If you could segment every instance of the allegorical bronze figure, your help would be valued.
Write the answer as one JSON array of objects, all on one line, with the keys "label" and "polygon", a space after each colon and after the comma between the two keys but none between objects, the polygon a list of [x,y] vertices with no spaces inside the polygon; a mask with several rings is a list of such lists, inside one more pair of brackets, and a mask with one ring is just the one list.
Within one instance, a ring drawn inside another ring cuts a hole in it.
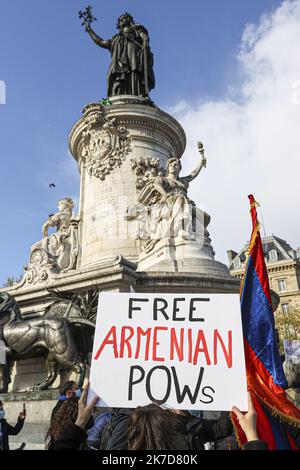
[{"label": "allegorical bronze figure", "polygon": [[84,12],[79,12],[79,16],[83,21],[82,25],[84,25],[86,30],[95,43],[101,47],[109,50],[112,58],[107,77],[107,96],[110,97],[116,95],[134,95],[148,97],[150,90],[154,88],[155,84],[155,80],[153,68],[153,55],[150,49],[148,32],[145,27],[135,22],[132,16],[127,12],[118,17],[117,26],[119,33],[106,41],[96,34],[91,27],[91,23],[95,20],[91,12],[91,7],[88,7]]}]

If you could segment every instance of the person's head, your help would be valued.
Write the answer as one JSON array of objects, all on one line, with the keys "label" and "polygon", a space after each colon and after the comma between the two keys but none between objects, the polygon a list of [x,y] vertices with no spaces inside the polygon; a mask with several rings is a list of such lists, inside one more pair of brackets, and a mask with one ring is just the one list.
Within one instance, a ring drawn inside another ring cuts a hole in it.
[{"label": "person's head", "polygon": [[72,199],[70,198],[66,198],[59,200],[58,203],[57,202],[59,211],[62,211],[67,210],[72,213],[72,211],[74,207],[74,203]]},{"label": "person's head", "polygon": [[129,418],[128,429],[128,450],[172,450],[173,431],[175,428],[176,415],[170,410],[161,408],[158,404],[149,404],[151,405],[137,407],[131,414]]},{"label": "person's head", "polygon": [[62,405],[53,418],[53,419],[47,432],[46,437],[51,436],[52,440],[55,441],[59,438],[62,433],[71,423],[75,423],[77,417],[78,411],[78,403],[79,399],[75,396],[72,396],[65,401],[64,401]]},{"label": "person's head", "polygon": [[287,381],[289,389],[290,388],[299,388],[300,386],[300,364],[299,362],[292,359],[288,359],[284,361],[283,366],[284,371]]},{"label": "person's head", "polygon": [[3,418],[4,418],[5,414],[5,412],[3,408],[3,403],[0,399],[0,419]]},{"label": "person's head", "polygon": [[123,30],[122,29],[125,27],[130,26],[134,23],[133,18],[128,12],[126,12],[120,16],[117,21],[117,29]]},{"label": "person's head", "polygon": [[74,381],[71,380],[66,382],[60,386],[60,395],[62,396],[66,396],[66,398],[70,398],[71,397],[75,394],[78,387],[77,383]]},{"label": "person's head", "polygon": [[176,158],[169,158],[167,162],[167,175],[171,174],[177,177],[179,174],[182,168],[180,160]]}]

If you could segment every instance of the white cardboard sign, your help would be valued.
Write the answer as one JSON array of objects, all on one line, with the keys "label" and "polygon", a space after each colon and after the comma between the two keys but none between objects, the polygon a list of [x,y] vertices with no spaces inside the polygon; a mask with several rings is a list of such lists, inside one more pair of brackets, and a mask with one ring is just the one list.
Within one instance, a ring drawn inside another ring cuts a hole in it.
[{"label": "white cardboard sign", "polygon": [[90,379],[92,389],[89,398],[95,393],[101,398],[98,406],[134,408],[154,402],[176,409],[219,410],[231,410],[233,404],[243,410],[247,410],[247,389],[239,294],[180,294],[114,293],[102,292],[99,296],[99,300],[92,359]]}]

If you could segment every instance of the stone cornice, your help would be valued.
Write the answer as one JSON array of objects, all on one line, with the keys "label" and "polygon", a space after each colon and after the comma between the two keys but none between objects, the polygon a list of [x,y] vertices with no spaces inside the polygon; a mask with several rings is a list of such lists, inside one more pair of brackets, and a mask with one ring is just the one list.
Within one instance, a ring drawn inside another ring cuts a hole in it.
[{"label": "stone cornice", "polygon": [[218,279],[211,276],[200,275],[188,273],[181,273],[177,272],[173,273],[167,272],[154,272],[147,272],[149,273],[139,272],[140,275],[135,286],[136,291],[143,290],[153,292],[168,292],[168,287],[173,293],[175,288],[182,292],[218,292],[239,293],[239,286],[240,282],[234,278],[225,280]]},{"label": "stone cornice", "polygon": [[239,280],[234,278],[222,279],[212,276],[194,273],[164,272],[137,272],[135,263],[126,260],[119,255],[97,266],[91,266],[85,269],[73,271],[60,275],[55,279],[45,285],[40,285],[27,288],[10,288],[5,290],[15,297],[21,308],[26,308],[27,305],[37,305],[41,302],[46,303],[49,296],[48,289],[58,289],[61,291],[68,291],[77,292],[96,287],[100,289],[108,290],[122,288],[128,291],[129,285],[132,285],[136,291],[167,292],[169,287],[173,293],[175,288],[182,292],[218,292],[239,293]]},{"label": "stone cornice", "polygon": [[136,271],[136,264],[125,259],[120,254],[114,257],[105,259],[97,265],[82,269],[74,270],[52,277],[50,281],[44,284],[40,284],[33,286],[27,286],[18,288],[18,285],[7,288],[1,288],[0,291],[4,291],[15,297],[20,304],[32,300],[45,299],[48,295],[48,289],[58,289],[62,291],[78,291],[83,290],[91,286],[96,286],[100,283],[103,287],[106,284],[122,283],[123,277],[131,277],[134,283],[137,276]]},{"label": "stone cornice", "polygon": [[281,299],[283,298],[290,297],[294,297],[299,296],[299,300],[300,298],[300,290],[295,290],[297,291],[291,291],[277,292]]},{"label": "stone cornice", "polygon": [[290,265],[286,265],[270,267],[268,265],[268,271],[269,273],[273,273],[283,271],[291,271],[295,270],[295,264],[288,264]]},{"label": "stone cornice", "polygon": [[[157,131],[176,147],[176,153],[178,158],[182,157],[186,144],[186,138],[185,133],[182,127],[173,117],[157,108],[138,104],[123,104],[104,107],[96,103],[92,103],[84,107],[85,113],[99,113],[106,119],[110,119],[117,118],[119,124],[125,125],[128,129],[130,134],[134,133],[134,129],[150,130]],[[87,114],[85,114],[76,122],[70,132],[69,139],[69,148],[73,156],[76,160],[80,160],[80,146],[82,134],[87,126],[85,118]],[[151,140],[155,139],[155,135]]]},{"label": "stone cornice", "polygon": [[50,389],[48,390],[36,390],[28,392],[11,392],[4,394],[0,393],[0,400],[6,402],[21,402],[36,401],[57,400],[58,393],[58,389]]},{"label": "stone cornice", "polygon": [[[267,263],[267,267],[268,273],[271,273],[290,270],[290,271],[294,270],[295,271],[298,267],[300,270],[300,263],[296,260],[289,260],[291,261],[279,262],[282,264],[276,263]],[[235,269],[230,269],[230,273],[235,277],[239,277],[244,275],[245,269],[243,268],[244,269],[239,269],[233,270]]]}]

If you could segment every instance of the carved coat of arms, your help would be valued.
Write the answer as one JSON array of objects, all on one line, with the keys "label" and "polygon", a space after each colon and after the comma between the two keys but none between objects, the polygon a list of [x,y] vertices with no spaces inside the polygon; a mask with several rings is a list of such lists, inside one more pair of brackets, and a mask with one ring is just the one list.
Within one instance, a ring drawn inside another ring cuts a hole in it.
[{"label": "carved coat of arms", "polygon": [[131,149],[131,140],[124,125],[118,125],[116,118],[108,119],[104,117],[100,107],[95,105],[88,105],[83,111],[85,116],[86,128],[83,134],[82,157],[90,174],[102,180],[114,169],[121,166],[124,159]]}]

